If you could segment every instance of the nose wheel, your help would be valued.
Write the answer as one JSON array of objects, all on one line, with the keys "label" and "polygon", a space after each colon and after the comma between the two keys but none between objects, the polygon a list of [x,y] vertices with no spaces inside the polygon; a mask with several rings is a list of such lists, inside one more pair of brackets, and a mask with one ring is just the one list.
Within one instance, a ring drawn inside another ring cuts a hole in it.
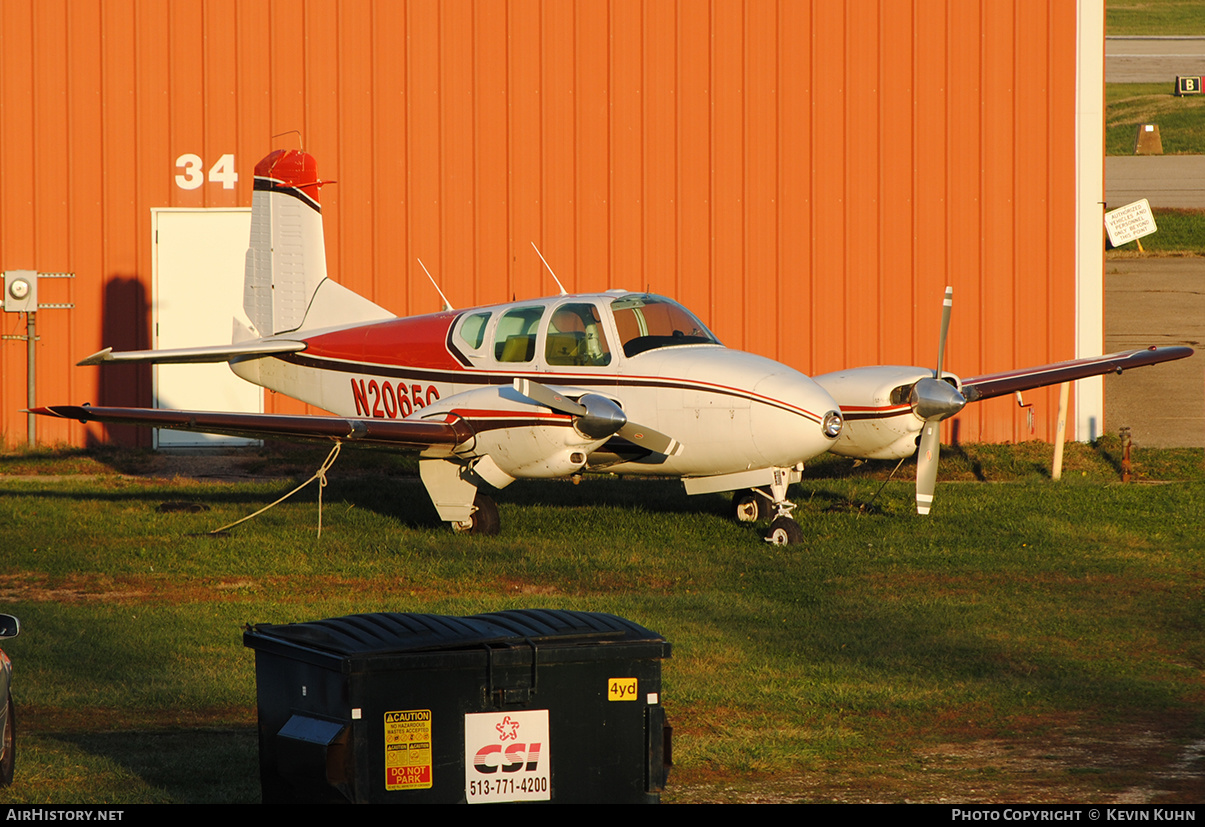
[{"label": "nose wheel", "polygon": [[795,507],[794,503],[787,499],[787,493],[790,478],[787,469],[775,469],[774,477],[769,489],[769,494],[775,514],[768,533],[765,538],[767,542],[777,545],[793,545],[803,542],[803,533],[801,528],[791,515]]},{"label": "nose wheel", "polygon": [[802,529],[794,519],[788,515],[782,515],[775,518],[771,523],[769,531],[765,537],[766,542],[776,545],[792,545],[801,543],[803,539]]}]

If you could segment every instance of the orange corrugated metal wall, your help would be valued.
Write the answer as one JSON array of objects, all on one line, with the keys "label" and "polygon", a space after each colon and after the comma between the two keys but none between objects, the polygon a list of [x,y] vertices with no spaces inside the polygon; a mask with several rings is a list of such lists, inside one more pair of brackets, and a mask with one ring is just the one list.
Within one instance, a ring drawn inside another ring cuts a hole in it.
[{"label": "orange corrugated metal wall", "polygon": [[[1076,6],[1071,0],[848,2],[773,0],[480,0],[340,3],[335,0],[5,0],[0,6],[0,268],[76,272],[75,281],[42,282],[42,301],[74,301],[75,309],[39,313],[38,401],[149,405],[147,370],[76,368],[73,362],[105,345],[147,347],[151,280],[151,208],[250,205],[252,166],[272,148],[297,145],[296,129],[332,184],[322,191],[331,275],[401,315],[437,310],[438,298],[414,261],[421,256],[457,307],[555,291],[529,244],[536,241],[570,291],[644,287],[679,298],[702,316],[728,345],[765,354],[813,374],[855,364],[933,364],[942,287],[954,284],[956,305],[947,365],[962,376],[1074,357]],[[25,354],[23,342],[0,342],[0,425],[9,446],[25,440]],[[1025,417],[1009,399],[969,407],[957,425],[962,440],[1026,440]],[[231,153],[240,179],[231,190],[216,180],[190,190],[176,185],[178,157],[196,154],[207,169]],[[40,422],[40,441],[81,443],[104,434],[76,424]],[[1030,394],[1037,406],[1036,437],[1054,434],[1055,395]],[[24,316],[3,313],[3,334],[24,334]],[[302,406],[273,396],[268,409],[299,412]]]}]

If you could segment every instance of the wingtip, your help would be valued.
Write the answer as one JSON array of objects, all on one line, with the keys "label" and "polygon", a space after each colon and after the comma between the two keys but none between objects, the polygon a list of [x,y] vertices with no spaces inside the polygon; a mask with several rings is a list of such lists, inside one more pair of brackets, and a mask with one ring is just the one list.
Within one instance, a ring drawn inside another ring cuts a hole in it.
[{"label": "wingtip", "polygon": [[77,362],[77,366],[86,366],[99,365],[105,362],[112,361],[111,356],[113,350],[111,346],[89,356],[82,360]]},{"label": "wingtip", "polygon": [[24,409],[22,413],[62,418],[62,414],[52,406],[39,406],[34,408]]}]

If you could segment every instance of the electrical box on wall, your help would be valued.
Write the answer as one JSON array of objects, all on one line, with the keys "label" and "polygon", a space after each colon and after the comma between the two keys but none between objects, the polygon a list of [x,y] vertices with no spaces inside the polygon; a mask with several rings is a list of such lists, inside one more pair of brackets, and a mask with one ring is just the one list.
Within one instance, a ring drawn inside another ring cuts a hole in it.
[{"label": "electrical box on wall", "polygon": [[38,273],[33,270],[10,270],[4,272],[4,285],[3,308],[5,312],[23,312],[36,311],[38,307],[37,294]]}]

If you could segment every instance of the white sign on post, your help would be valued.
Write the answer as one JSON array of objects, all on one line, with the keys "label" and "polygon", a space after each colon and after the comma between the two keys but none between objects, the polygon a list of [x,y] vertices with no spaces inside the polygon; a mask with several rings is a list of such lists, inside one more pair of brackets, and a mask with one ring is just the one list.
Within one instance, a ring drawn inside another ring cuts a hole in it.
[{"label": "white sign on post", "polygon": [[1148,200],[1145,198],[1105,214],[1104,219],[1110,242],[1115,247],[1155,233],[1157,228]]}]

